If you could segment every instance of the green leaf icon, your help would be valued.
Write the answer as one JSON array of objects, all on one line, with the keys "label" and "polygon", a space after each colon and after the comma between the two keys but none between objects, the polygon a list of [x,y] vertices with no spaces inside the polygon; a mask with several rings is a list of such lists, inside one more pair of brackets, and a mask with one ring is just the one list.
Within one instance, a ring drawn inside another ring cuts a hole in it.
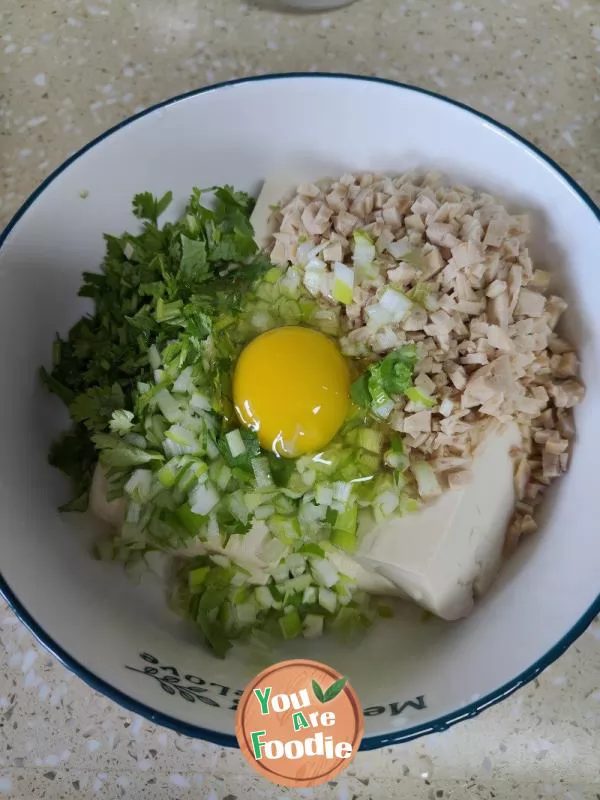
[{"label": "green leaf icon", "polygon": [[315,695],[318,700],[322,703],[326,702],[324,698],[324,693],[317,681],[313,679],[312,682],[312,688]]},{"label": "green leaf icon", "polygon": [[342,677],[334,682],[324,693],[324,698],[323,702],[327,702],[332,700],[340,694],[344,687],[347,681],[347,677]]},{"label": "green leaf icon", "polygon": [[339,694],[343,689],[347,681],[347,677],[343,677],[332,683],[323,693],[323,690],[316,680],[312,679],[312,685],[313,691],[317,699],[322,703],[326,703],[332,700],[339,695]]}]

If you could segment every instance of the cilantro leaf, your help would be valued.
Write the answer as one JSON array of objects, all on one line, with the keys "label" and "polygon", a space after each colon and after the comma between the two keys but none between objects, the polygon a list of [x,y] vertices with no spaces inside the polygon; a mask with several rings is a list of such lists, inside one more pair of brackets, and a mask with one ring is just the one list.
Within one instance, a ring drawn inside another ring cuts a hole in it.
[{"label": "cilantro leaf", "polygon": [[111,418],[114,412],[123,406],[124,400],[123,392],[119,384],[115,383],[111,386],[105,387],[93,387],[75,397],[69,408],[73,421],[84,423],[90,430],[102,429]]},{"label": "cilantro leaf", "polygon": [[113,412],[112,417],[109,423],[110,430],[114,433],[118,433],[121,435],[127,434],[133,426],[133,412],[125,410],[117,410]]},{"label": "cilantro leaf", "polygon": [[94,466],[97,459],[97,454],[95,448],[83,426],[76,426],[53,442],[49,451],[48,460],[51,465],[59,469],[73,481],[73,499],[59,508],[61,511],[80,510],[87,508],[88,494]]},{"label": "cilantro leaf", "polygon": [[380,364],[380,370],[382,382],[385,390],[388,394],[401,394],[406,392],[406,390],[412,386],[414,369],[417,361],[416,349],[414,345],[406,345],[393,351],[384,357]]},{"label": "cilantro leaf", "polygon": [[386,355],[381,361],[369,366],[364,373],[351,384],[351,397],[355,404],[364,408],[373,409],[388,402],[391,396],[406,394],[413,385],[414,370],[417,360],[416,349],[414,345],[405,345]]},{"label": "cilantro leaf", "polygon": [[182,252],[180,266],[181,273],[190,280],[194,280],[198,281],[203,279],[209,277],[209,268],[207,260],[207,250],[205,242],[191,239],[181,233],[181,240]]},{"label": "cilantro leaf", "polygon": [[227,510],[222,508],[217,511],[216,516],[220,532],[225,535],[238,534],[245,534],[251,529],[251,521],[244,523]]},{"label": "cilantro leaf", "polygon": [[369,408],[371,401],[368,384],[368,371],[364,373],[352,383],[350,392],[352,400],[358,405],[365,408]]},{"label": "cilantro leaf", "polygon": [[245,446],[245,452],[235,457],[232,456],[225,435],[221,436],[217,441],[217,446],[224,458],[228,466],[251,470],[251,460],[259,455],[261,450],[256,433],[247,428],[243,427],[239,429],[242,440]]},{"label": "cilantro leaf", "polygon": [[102,464],[108,467],[127,467],[136,466],[156,460],[162,461],[165,457],[161,454],[156,452],[155,453],[136,447],[125,442],[117,435],[105,434],[99,433],[92,436],[93,442],[100,451],[100,460]]},{"label": "cilantro leaf", "polygon": [[167,208],[170,204],[173,196],[170,190],[162,198],[158,199],[149,192],[140,193],[135,195],[133,199],[133,212],[138,218],[149,221],[151,224],[156,225],[159,217]]},{"label": "cilantro leaf", "polygon": [[[76,480],[78,495],[83,497],[91,479],[95,451],[91,436],[111,430],[125,433],[125,417],[115,420],[112,414],[133,408],[137,384],[152,382],[153,372],[147,354],[153,344],[161,351],[176,336],[182,343],[181,366],[202,359],[204,342],[223,313],[235,314],[252,284],[271,266],[268,258],[258,251],[249,217],[255,202],[246,194],[227,186],[206,190],[194,189],[181,220],[159,226],[158,221],[173,199],[171,191],[158,198],[144,191],[133,198],[133,214],[145,223],[139,232],[105,236],[106,253],[99,273],[84,272],[80,296],[93,300],[95,312],[77,321],[66,337],[55,340],[52,370],[41,369],[42,382],[68,406],[75,427],[51,453],[52,462]],[[213,407],[227,417],[231,415],[229,377],[216,361],[211,366],[214,383]],[[133,453],[115,447],[102,458],[114,467],[137,462]],[[219,333],[219,349],[227,345],[227,336]],[[212,192],[212,205],[204,205],[204,197]],[[228,363],[233,352],[229,346]]]},{"label": "cilantro leaf", "polygon": [[294,462],[290,459],[282,458],[278,456],[270,450],[267,454],[269,464],[269,468],[275,485],[279,487],[286,487],[295,468]]}]

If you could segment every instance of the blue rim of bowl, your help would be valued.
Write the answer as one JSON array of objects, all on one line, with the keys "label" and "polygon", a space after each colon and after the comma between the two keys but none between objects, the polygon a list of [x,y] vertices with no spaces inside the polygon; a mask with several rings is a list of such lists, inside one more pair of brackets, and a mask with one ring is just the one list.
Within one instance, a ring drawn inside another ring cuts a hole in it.
[{"label": "blue rim of bowl", "polygon": [[[591,210],[600,223],[600,209],[586,192],[550,157],[511,128],[468,106],[438,93],[387,79],[342,73],[304,72],[294,72],[256,76],[226,81],[188,92],[163,101],[127,118],[95,138],[68,158],[46,178],[21,206],[0,236],[0,248],[18,222],[47,187],[76,160],[96,145],[129,124],[162,108],[193,97],[236,85],[266,81],[307,78],[314,79],[337,79],[382,84],[422,94],[458,108],[472,115],[521,144],[557,173]],[[94,689],[125,708],[153,722],[184,735],[205,740],[218,745],[237,748],[238,744],[235,736],[221,733],[185,722],[157,711],[113,687],[77,661],[46,633],[22,604],[0,571],[0,594],[35,638],[65,666]],[[600,612],[600,593],[590,607],[561,639],[543,656],[512,680],[485,696],[453,712],[426,723],[383,735],[373,735],[363,739],[360,749],[366,751],[405,742],[425,735],[444,731],[463,720],[475,717],[485,709],[501,701],[532,680],[564,653],[567,649],[586,629]]]}]

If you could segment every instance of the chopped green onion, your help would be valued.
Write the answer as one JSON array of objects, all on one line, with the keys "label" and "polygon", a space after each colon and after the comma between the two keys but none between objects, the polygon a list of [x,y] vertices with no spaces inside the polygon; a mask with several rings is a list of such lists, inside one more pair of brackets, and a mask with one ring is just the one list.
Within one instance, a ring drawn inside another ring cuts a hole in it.
[{"label": "chopped green onion", "polygon": [[335,262],[334,267],[334,281],[332,294],[334,299],[345,305],[352,303],[353,296],[354,276],[353,270],[340,262]]},{"label": "chopped green onion", "polygon": [[353,254],[352,256],[355,267],[357,267],[362,275],[372,277],[372,269],[376,254],[376,249],[369,235],[360,231],[353,232]]},{"label": "chopped green onion", "polygon": [[205,566],[191,570],[188,574],[188,584],[191,591],[198,591],[205,582],[211,567]]},{"label": "chopped green onion", "polygon": [[278,622],[284,638],[289,640],[299,635],[302,631],[302,622],[298,613],[296,610],[292,610],[279,618]]},{"label": "chopped green onion", "polygon": [[159,369],[161,365],[161,358],[157,348],[154,344],[149,349],[148,354],[148,358],[151,366],[153,370]]},{"label": "chopped green onion", "polygon": [[304,574],[290,579],[283,582],[280,586],[281,589],[286,592],[299,591],[303,591],[311,585],[312,581],[312,577],[308,574]]},{"label": "chopped green onion", "polygon": [[318,601],[319,605],[331,613],[334,613],[337,607],[338,601],[336,593],[326,588],[322,587],[318,591]]},{"label": "chopped green onion", "polygon": [[145,503],[150,499],[152,483],[153,483],[153,474],[151,470],[139,468],[134,471],[124,487],[126,493],[137,503]]},{"label": "chopped green onion", "polygon": [[316,544],[310,542],[301,546],[301,547],[298,551],[298,553],[306,555],[314,555],[321,558],[325,558],[325,552],[321,547]]},{"label": "chopped green onion", "polygon": [[191,509],[194,514],[206,516],[219,502],[219,496],[214,487],[207,483],[200,483],[194,487],[190,494],[189,500]]},{"label": "chopped green onion", "polygon": [[235,429],[235,430],[228,432],[225,437],[232,457],[235,458],[245,453],[246,449],[241,433],[239,429]]},{"label": "chopped green onion", "polygon": [[255,476],[256,484],[259,488],[268,488],[272,486],[272,480],[269,468],[268,460],[264,457],[259,457],[251,460],[251,466]]},{"label": "chopped green onion", "polygon": [[177,519],[184,527],[189,534],[196,536],[200,533],[204,526],[206,521],[204,516],[193,512],[189,504],[190,503],[185,503],[176,510],[175,515]]},{"label": "chopped green onion", "polygon": [[304,619],[303,624],[303,633],[306,638],[315,638],[321,636],[323,632],[324,620],[323,615],[307,614]]},{"label": "chopped green onion", "polygon": [[182,413],[180,405],[173,397],[167,389],[162,389],[155,395],[155,400],[162,414],[169,422],[174,423],[181,419]]},{"label": "chopped green onion", "polygon": [[173,391],[179,393],[188,393],[193,386],[192,375],[192,367],[188,366],[182,371],[173,384]]},{"label": "chopped green onion", "polygon": [[333,501],[333,491],[332,487],[327,485],[321,484],[316,487],[315,495],[315,499],[318,505],[330,506]]},{"label": "chopped green onion", "polygon": [[358,444],[365,449],[374,453],[380,453],[382,448],[383,438],[383,434],[375,429],[371,428],[361,428],[358,432]]},{"label": "chopped green onion", "polygon": [[425,409],[430,408],[436,405],[436,400],[415,387],[410,387],[405,392],[408,399],[419,406],[420,408]]},{"label": "chopped green onion", "polygon": [[412,301],[403,293],[390,287],[384,289],[379,301],[379,306],[390,314],[391,318],[394,322],[400,322],[408,313],[412,307]]},{"label": "chopped green onion", "polygon": [[286,544],[290,544],[300,536],[300,527],[297,519],[280,515],[274,515],[269,519],[268,524],[269,528],[274,535]]},{"label": "chopped green onion", "polygon": [[268,565],[276,565],[285,555],[289,549],[285,542],[275,537],[271,537],[262,544],[257,553],[258,557]]},{"label": "chopped green onion", "polygon": [[328,588],[335,584],[338,579],[338,573],[334,566],[325,558],[315,558],[311,560],[311,570],[316,580],[320,585]]}]

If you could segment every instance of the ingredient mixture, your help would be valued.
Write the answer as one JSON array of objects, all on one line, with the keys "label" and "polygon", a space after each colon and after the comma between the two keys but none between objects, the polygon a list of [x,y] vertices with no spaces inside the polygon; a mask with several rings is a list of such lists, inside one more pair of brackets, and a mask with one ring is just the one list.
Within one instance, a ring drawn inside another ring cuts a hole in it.
[{"label": "ingredient mixture", "polygon": [[280,181],[267,181],[257,203],[228,187],[193,192],[184,215],[175,223],[158,224],[172,197],[135,196],[134,213],[144,222],[141,233],[107,237],[107,252],[101,273],[86,273],[81,294],[94,300],[96,310],[55,343],[53,370],[42,374],[47,384],[68,405],[74,425],[53,447],[49,459],[74,480],[75,496],[64,510],[91,510],[112,526],[97,546],[98,556],[119,561],[133,574],[169,566],[170,606],[197,625],[205,641],[221,657],[237,639],[269,648],[274,638],[312,637],[330,630],[347,637],[393,611],[382,595],[406,597],[448,620],[466,615],[497,572],[503,553],[536,528],[535,513],[547,486],[567,468],[574,428],[571,409],[584,397],[575,352],[555,328],[567,304],[550,291],[550,273],[534,267],[527,249],[529,219],[508,212],[495,198],[464,187],[446,187],[440,175],[350,175],[301,185],[292,191]]}]

